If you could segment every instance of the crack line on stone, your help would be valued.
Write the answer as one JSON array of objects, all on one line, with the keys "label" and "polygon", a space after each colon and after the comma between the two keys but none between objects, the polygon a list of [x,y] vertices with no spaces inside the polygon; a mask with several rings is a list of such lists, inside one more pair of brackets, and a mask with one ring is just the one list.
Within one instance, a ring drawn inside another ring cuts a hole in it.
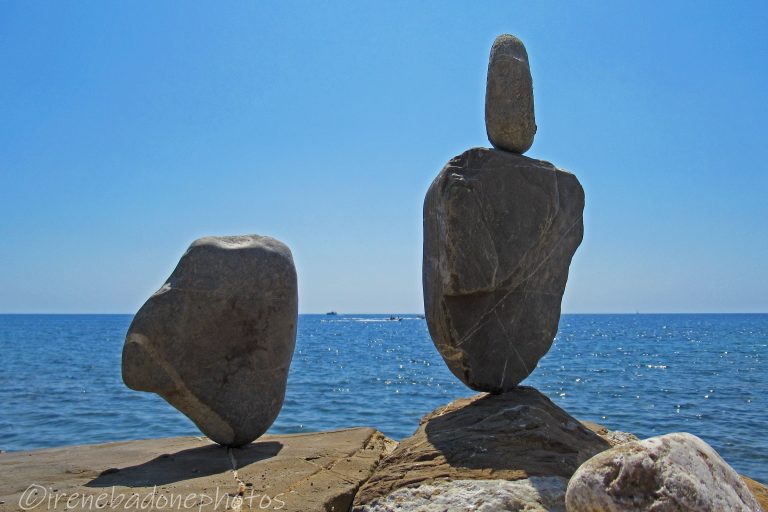
[{"label": "crack line on stone", "polygon": [[319,469],[308,476],[314,475],[324,470],[334,474],[347,483],[352,484],[358,483],[349,478],[348,476],[338,472],[333,469],[340,459],[337,459],[327,467],[313,462],[306,459],[302,459],[306,462],[318,468]]},{"label": "crack line on stone", "polygon": [[326,466],[323,466],[302,458],[301,460],[319,468],[300,480],[295,482],[287,487],[286,492],[292,492],[298,485],[311,479],[314,475],[318,474],[324,470],[332,473],[342,478],[345,482],[353,485],[357,485],[357,482],[347,480],[348,477],[334,470],[333,469],[341,459],[347,458],[351,458],[368,447],[373,439],[375,432],[372,432],[360,449],[354,449],[347,453],[343,453]]},{"label": "crack line on stone", "polygon": [[527,60],[523,58],[508,54],[501,55],[494,55],[493,60],[494,62],[507,61],[515,63],[516,62],[522,62],[527,64]]},{"label": "crack line on stone", "polygon": [[[525,361],[522,357],[517,349],[513,343],[507,346],[511,347],[513,351],[522,365],[528,375],[531,373]],[[499,317],[498,312],[494,312],[494,316],[495,316],[506,338],[510,340],[510,336],[505,326]],[[506,369],[506,362],[505,364],[505,371]]]},{"label": "crack line on stone", "polygon": [[519,284],[528,280],[540,270],[542,266],[546,263],[565,238],[576,225],[582,221],[583,214],[577,218],[563,233],[555,243],[553,247],[536,267],[525,277],[519,280],[517,284],[509,289],[486,313],[481,316],[473,327],[456,343],[456,347],[461,346],[470,337],[476,333],[489,319],[492,313],[494,315],[497,309],[517,288]]},{"label": "crack line on stone", "polygon": [[[522,365],[527,374],[530,375],[531,372],[528,367],[524,360],[517,349],[514,344],[508,344],[508,347],[512,349],[515,354]],[[510,338],[509,333],[500,318],[497,311],[495,311],[494,315],[497,321],[505,336],[509,340]],[[500,384],[500,388],[503,383],[509,357],[509,352],[507,358],[505,362],[504,371],[502,377],[502,383]]]},{"label": "crack line on stone", "polygon": [[232,474],[237,486],[237,496],[233,499],[231,511],[234,512],[241,512],[243,503],[243,497],[246,487],[244,482],[239,478],[237,462],[232,448],[227,446],[227,453],[232,469]]},{"label": "crack line on stone", "polygon": [[[542,234],[539,238],[539,240],[543,239],[547,235],[548,235],[560,211],[559,181],[558,180],[558,169],[551,170],[554,180],[554,190],[552,196],[554,207],[553,212],[548,215],[543,225]],[[522,267],[523,263],[529,255],[536,247],[536,243],[532,243],[519,258],[520,263],[513,269],[507,275],[501,282],[502,284],[507,281],[513,279],[515,273]],[[510,240],[512,235],[507,240],[507,243]]]},{"label": "crack line on stone", "polygon": [[509,360],[509,354],[507,354],[504,365],[501,378],[498,387],[502,389],[503,385],[505,378],[507,368]]},{"label": "crack line on stone", "polygon": [[[522,266],[528,256],[536,247],[536,243],[532,243],[518,259],[519,263],[500,281],[498,286],[494,287],[492,284],[496,282],[496,278],[498,271],[498,257],[499,253],[496,242],[491,233],[490,226],[477,199],[483,222],[496,251],[497,266],[494,270],[493,278],[489,287],[485,288],[479,288],[474,293],[491,292],[498,288],[503,288],[505,283],[513,279],[515,274]],[[560,211],[560,203],[558,173],[562,171],[556,168],[552,169],[542,166],[543,171],[552,173],[554,180],[554,190],[552,194],[552,198],[554,205],[554,212],[549,214],[546,219],[539,240],[543,238],[547,235]],[[505,243],[508,243],[514,234],[512,232]],[[526,176],[523,177],[530,183]],[[479,172],[483,169],[475,169]],[[538,186],[536,183],[531,186]],[[468,187],[470,191],[474,189]]]},{"label": "crack line on stone", "polygon": [[[496,282],[496,278],[499,268],[499,256],[500,252],[493,234],[492,226],[486,215],[486,213],[481,203],[477,194],[471,194],[479,211],[481,220],[487,234],[493,246],[495,263],[490,285],[492,287]],[[468,189],[472,192],[476,189],[473,188]]]}]

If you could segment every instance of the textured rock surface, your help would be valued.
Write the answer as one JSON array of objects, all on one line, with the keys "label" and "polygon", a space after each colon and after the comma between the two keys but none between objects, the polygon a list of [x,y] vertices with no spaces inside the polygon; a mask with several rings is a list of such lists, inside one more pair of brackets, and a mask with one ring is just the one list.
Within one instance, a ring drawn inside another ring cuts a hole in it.
[{"label": "textured rock surface", "polygon": [[487,78],[485,110],[486,129],[489,140],[497,148],[521,154],[528,150],[532,145],[536,131],[532,81],[527,52],[522,42],[514,36],[505,34],[496,38],[491,50]]},{"label": "textured rock surface", "polygon": [[[265,435],[259,441],[238,449],[225,449],[204,438],[188,437],[134,441],[0,454],[0,511],[18,511],[26,489],[33,483],[39,485],[38,494],[29,493],[28,510],[177,510],[212,511],[237,510],[233,503],[242,488],[242,510],[276,510],[302,512],[348,510],[355,492],[361,483],[367,479],[393,442],[369,427],[328,432],[290,435]],[[113,503],[100,508],[92,505],[102,492],[109,496],[101,503]],[[144,500],[151,502],[154,489],[154,508],[139,503]],[[172,498],[181,500],[182,506],[166,504]],[[134,495],[141,499],[135,506],[130,500]],[[67,508],[67,499],[72,496],[73,508]],[[88,497],[93,500],[90,507],[82,500]]]},{"label": "textured rock surface", "polygon": [[210,237],[195,241],[183,256],[167,282],[140,309],[129,328],[123,351],[123,378],[127,386],[137,390],[155,392],[194,421],[201,431],[220,444],[238,446],[250,442],[265,432],[276,418],[282,406],[289,367],[294,349],[297,321],[297,285],[294,265],[289,248],[272,238],[252,235],[237,237]]},{"label": "textured rock surface", "polygon": [[501,395],[479,395],[466,399],[459,399],[425,416],[414,435],[402,441],[391,455],[383,461],[355,498],[355,506],[363,506],[382,499],[401,488],[429,483],[439,480],[522,480],[534,477],[557,477],[568,479],[580,464],[595,454],[609,448],[609,443],[585,427],[533,388],[522,387]]},{"label": "textured rock surface", "polygon": [[[609,443],[611,447],[639,440],[634,434],[620,431],[612,431],[600,424],[587,421],[582,421],[583,425],[599,435]],[[768,488],[763,484],[741,474],[741,479],[756,498],[763,510],[768,510]]]},{"label": "textured rock surface", "polygon": [[611,447],[639,440],[634,434],[620,431],[612,431],[600,424],[587,421],[580,422],[586,427],[594,432],[607,441]]},{"label": "textured rock surface", "polygon": [[424,239],[423,280],[426,317],[432,339],[452,372],[468,386],[478,391],[499,392],[510,390],[531,373],[539,360],[549,349],[557,331],[561,304],[571,259],[583,236],[582,216],[584,204],[583,189],[574,175],[556,168],[550,163],[492,149],[474,148],[452,159],[439,174],[430,187],[424,203]]},{"label": "textured rock surface", "polygon": [[575,472],[568,485],[566,502],[568,512],[652,510],[656,512],[722,510],[760,511],[758,503],[738,474],[708,445],[696,436],[684,433],[675,433],[639,441],[621,444],[588,460]]},{"label": "textured rock surface", "polygon": [[753,495],[757,500],[763,511],[768,511],[768,488],[767,486],[748,477],[742,475],[741,478],[744,482]]},{"label": "textured rock surface", "polygon": [[561,477],[533,477],[515,481],[495,480],[466,480],[442,481],[399,489],[388,496],[355,509],[360,512],[398,512],[402,511],[419,512],[471,511],[480,512],[500,512],[504,511],[519,512],[557,512],[564,511],[564,498],[567,480]]}]

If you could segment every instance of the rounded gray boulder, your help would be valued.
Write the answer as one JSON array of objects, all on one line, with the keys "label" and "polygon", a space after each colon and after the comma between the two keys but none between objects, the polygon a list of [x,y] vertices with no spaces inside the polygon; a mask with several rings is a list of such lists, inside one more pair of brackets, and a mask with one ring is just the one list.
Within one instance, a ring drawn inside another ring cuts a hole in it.
[{"label": "rounded gray boulder", "polygon": [[486,91],[485,112],[486,129],[489,140],[495,148],[522,154],[531,147],[537,129],[535,121],[532,79],[526,50],[522,42],[514,35],[504,34],[497,37],[492,46],[488,68]]},{"label": "rounded gray boulder", "polygon": [[288,372],[295,345],[298,306],[296,273],[291,253],[287,246],[272,238],[255,235],[225,237],[206,237],[192,243],[165,284],[139,310],[129,328],[123,349],[122,370],[124,383],[132,389],[157,393],[188,417],[213,441],[227,446],[239,446],[249,443],[264,433],[275,420],[283,404]]}]

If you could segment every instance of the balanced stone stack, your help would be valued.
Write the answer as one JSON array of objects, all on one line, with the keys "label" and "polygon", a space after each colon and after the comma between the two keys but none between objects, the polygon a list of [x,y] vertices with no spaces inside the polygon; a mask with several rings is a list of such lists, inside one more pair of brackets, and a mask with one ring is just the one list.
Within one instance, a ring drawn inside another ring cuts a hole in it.
[{"label": "balanced stone stack", "polygon": [[531,146],[536,131],[531,77],[526,50],[520,40],[510,35],[501,35],[493,43],[488,70],[485,115],[488,136],[495,149],[473,148],[450,160],[430,186],[424,204],[423,285],[426,317],[432,339],[451,371],[471,389],[496,393],[510,391],[530,374],[549,349],[557,331],[562,300],[571,260],[582,239],[584,198],[583,189],[575,176],[547,162],[526,157],[521,154]]},{"label": "balanced stone stack", "polygon": [[213,441],[227,446],[239,446],[249,443],[264,433],[275,420],[283,404],[289,367],[295,346],[298,306],[296,273],[291,253],[287,246],[269,237],[250,235],[233,237],[209,237],[195,241],[183,256],[168,280],[140,309],[129,328],[123,351],[122,368],[124,382],[132,389],[157,393],[188,417]]}]

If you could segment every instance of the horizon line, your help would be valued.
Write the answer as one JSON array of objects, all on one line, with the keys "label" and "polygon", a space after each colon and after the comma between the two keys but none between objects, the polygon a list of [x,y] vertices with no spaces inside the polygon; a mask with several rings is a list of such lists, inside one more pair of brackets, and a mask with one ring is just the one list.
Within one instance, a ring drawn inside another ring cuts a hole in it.
[{"label": "horizon line", "polygon": [[[561,316],[570,315],[682,315],[723,315],[768,314],[768,311],[731,311],[727,312],[709,311],[692,312],[670,311],[660,311],[636,312],[623,311],[621,312],[567,312],[561,313]],[[137,313],[111,312],[103,312],[99,313],[87,312],[0,312],[0,316],[10,316],[14,315],[21,316],[95,316],[133,316]],[[425,315],[425,312],[399,312],[395,311],[379,312],[348,312],[329,311],[325,312],[299,312],[298,315],[309,315],[334,316],[331,313],[339,316],[352,315]]]}]

